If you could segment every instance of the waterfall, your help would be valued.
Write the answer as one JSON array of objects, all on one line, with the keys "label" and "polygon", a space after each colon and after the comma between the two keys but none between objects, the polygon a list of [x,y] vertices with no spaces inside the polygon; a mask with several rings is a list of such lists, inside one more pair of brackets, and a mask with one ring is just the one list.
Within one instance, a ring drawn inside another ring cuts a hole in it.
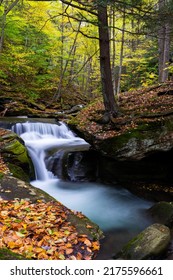
[{"label": "waterfall", "polygon": [[[60,122],[56,125],[56,124],[43,123],[39,122],[35,123],[28,122],[24,123],[18,123],[13,126],[13,131],[20,135],[22,134],[22,138],[24,133],[35,133],[36,138],[38,134],[39,135],[43,135],[41,136],[51,135],[52,137],[69,139],[71,138],[75,138],[75,136],[72,131],[70,131],[66,125],[64,123]],[[29,139],[33,138],[34,135],[32,135],[28,137],[25,137],[26,140]]]},{"label": "waterfall", "polygon": [[121,188],[120,186],[114,187],[101,184],[95,182],[91,183],[87,182],[83,183],[71,182],[63,181],[53,175],[53,173],[47,169],[48,165],[51,166],[55,156],[57,154],[56,160],[60,160],[58,167],[61,163],[61,159],[64,151],[79,151],[88,150],[89,144],[84,140],[74,135],[64,123],[52,124],[38,122],[36,123],[24,122],[26,123],[17,123],[11,129],[18,134],[23,139],[31,157],[35,168],[36,180],[30,183],[33,185],[45,191],[71,209],[82,212],[100,226],[103,230],[122,229],[130,230],[130,228],[134,230],[144,228],[147,222],[141,213],[145,209],[149,207],[151,203],[139,198],[135,196],[125,189]]},{"label": "waterfall", "polygon": [[46,159],[48,164],[48,162],[51,158],[50,152],[51,154],[52,149],[57,150],[65,149],[69,149],[69,147],[73,147],[73,149],[80,146],[82,150],[85,146],[86,150],[90,145],[82,139],[78,137],[76,137],[72,131],[68,129],[68,127],[62,122],[58,123],[58,125],[54,124],[43,123],[39,122],[35,123],[25,122],[27,123],[18,123],[13,126],[12,130],[19,135],[24,141],[27,147],[32,160],[34,165],[35,171],[36,180],[45,181],[49,179],[54,178],[53,172],[48,171],[46,165]]}]

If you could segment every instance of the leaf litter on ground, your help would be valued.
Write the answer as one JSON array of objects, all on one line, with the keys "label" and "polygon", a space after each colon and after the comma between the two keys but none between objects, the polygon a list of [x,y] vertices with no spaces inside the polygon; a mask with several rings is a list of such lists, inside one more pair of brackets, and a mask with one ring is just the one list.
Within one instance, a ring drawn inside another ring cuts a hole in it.
[{"label": "leaf litter on ground", "polygon": [[[99,241],[91,240],[84,234],[79,234],[74,226],[68,220],[68,215],[70,210],[57,201],[45,202],[41,201],[37,201],[37,203],[31,203],[30,201],[22,199],[20,200],[17,199],[12,201],[0,200],[0,248],[7,248],[16,253],[20,254],[29,259],[50,260],[89,260],[95,257],[100,247]],[[79,212],[79,217],[81,218],[84,216]]]},{"label": "leaf litter on ground", "polygon": [[117,116],[113,121],[107,124],[101,124],[97,122],[102,116],[105,112],[102,98],[97,99],[80,112],[78,114],[75,121],[78,125],[81,131],[83,130],[94,136],[98,139],[102,140],[113,137],[118,136],[132,129],[137,128],[138,124],[155,122],[157,120],[163,120],[163,118],[172,114],[173,116],[173,81],[165,83],[156,85],[146,88],[142,88],[137,90],[126,92],[120,93],[118,102],[120,111],[122,114],[121,116]]}]

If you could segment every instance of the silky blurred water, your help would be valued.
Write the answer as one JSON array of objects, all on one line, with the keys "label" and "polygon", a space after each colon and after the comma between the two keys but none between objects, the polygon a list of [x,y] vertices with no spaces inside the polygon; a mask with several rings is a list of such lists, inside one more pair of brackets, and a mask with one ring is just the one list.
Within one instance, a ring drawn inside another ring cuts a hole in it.
[{"label": "silky blurred water", "polygon": [[66,149],[70,150],[79,149],[88,149],[90,145],[82,139],[73,134],[64,123],[54,124],[25,122],[15,124],[12,129],[24,140],[33,162],[35,168],[36,178],[31,184],[45,191],[69,208],[76,211],[80,211],[87,216],[93,221],[97,223],[104,231],[115,229],[125,229],[138,230],[144,228],[148,223],[147,219],[143,216],[143,211],[151,206],[151,203],[145,200],[139,198],[119,186],[108,186],[96,182],[92,183],[78,183],[66,182],[61,180],[53,175],[52,172],[48,171],[45,162],[51,159],[50,151],[53,147],[56,151]]}]

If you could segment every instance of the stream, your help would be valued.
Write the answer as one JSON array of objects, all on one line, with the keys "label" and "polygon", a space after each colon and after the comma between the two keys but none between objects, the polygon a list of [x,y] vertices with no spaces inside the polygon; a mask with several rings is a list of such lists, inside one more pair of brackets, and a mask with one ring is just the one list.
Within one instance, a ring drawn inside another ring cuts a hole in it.
[{"label": "stream", "polygon": [[[152,203],[143,199],[139,198],[120,186],[114,186],[102,184],[98,182],[72,182],[63,180],[48,170],[49,163],[54,159],[54,155],[62,154],[65,151],[86,151],[89,149],[90,145],[82,139],[76,136],[65,124],[61,122],[57,124],[25,121],[13,125],[11,129],[19,135],[23,139],[34,164],[36,180],[31,182],[31,184],[45,191],[69,208],[76,211],[80,211],[93,221],[98,224],[104,233],[105,237],[101,242],[102,244],[100,252],[97,259],[109,259],[120,249],[122,245],[150,224],[150,223],[145,216],[145,210],[149,208],[152,204]],[[61,166],[61,157],[57,155],[58,165]]]}]

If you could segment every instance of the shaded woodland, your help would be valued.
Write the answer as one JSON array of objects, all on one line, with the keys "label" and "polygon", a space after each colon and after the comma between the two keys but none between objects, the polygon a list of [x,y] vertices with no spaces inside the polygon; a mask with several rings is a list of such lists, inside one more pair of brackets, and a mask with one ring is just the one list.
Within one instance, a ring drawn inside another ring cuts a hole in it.
[{"label": "shaded woodland", "polygon": [[94,1],[22,1],[18,0],[12,1],[5,0],[0,2],[0,79],[1,95],[5,95],[9,92],[14,97],[23,95],[32,100],[44,101],[47,107],[58,103],[65,107],[64,100],[68,94],[77,94],[78,100],[82,99],[87,102],[99,96],[103,96],[105,111],[118,113],[118,99],[120,92],[129,91],[141,87],[146,87],[159,82],[165,82],[172,77],[172,1]]},{"label": "shaded woodland", "polygon": [[[158,251],[158,245],[148,243],[147,253],[143,257],[143,252],[130,256],[126,247],[121,251],[123,259],[173,259],[172,231],[173,211],[172,199],[173,193],[172,181],[173,125],[173,32],[172,23],[173,0],[78,0],[33,1],[23,0],[0,0],[0,118],[0,133],[1,149],[0,162],[1,198],[0,202],[2,226],[0,225],[2,239],[0,253],[0,259],[22,258],[8,253],[22,254],[23,258],[44,259],[94,259],[100,250],[100,238],[102,238],[102,231],[82,214],[74,211],[71,219],[71,210],[56,202],[50,202],[45,192],[46,201],[27,201],[25,191],[33,187],[27,183],[34,178],[34,165],[26,149],[25,141],[10,130],[12,126],[11,117],[22,116],[20,121],[23,122],[23,115],[27,118],[38,118],[55,122],[60,127],[65,122],[80,137],[86,140],[91,152],[95,169],[94,180],[112,185],[116,188],[117,183],[139,196],[160,203],[157,210],[147,209],[151,220],[161,224],[150,228],[145,232],[144,240],[153,240],[151,230],[157,241],[157,231],[162,240],[162,233],[166,233],[165,242]],[[80,150],[75,150],[73,156],[69,147],[62,158],[63,180],[66,182],[74,180],[69,176],[69,169],[74,176],[73,165],[76,153],[81,158]],[[55,150],[49,147],[46,162],[52,155],[54,161],[48,170],[59,179],[59,165],[56,164],[58,157]],[[31,215],[36,221],[39,209],[39,218],[49,222],[39,228],[31,222]],[[54,229],[53,222],[57,217],[51,211],[58,212],[59,221]],[[34,187],[30,193],[34,200],[38,195]],[[20,220],[24,212],[28,219],[26,223]],[[13,216],[10,221],[11,225],[6,224],[12,211]],[[21,191],[18,201],[15,196]],[[137,243],[137,248],[146,247]],[[79,180],[76,172],[75,183]],[[86,165],[91,166],[91,162],[86,161]],[[51,247],[48,244],[52,236]],[[28,243],[23,242],[25,236]],[[134,247],[131,252],[137,252]],[[16,216],[20,221],[16,223]],[[3,252],[8,249],[7,255]],[[59,236],[61,241],[58,246]]]}]

